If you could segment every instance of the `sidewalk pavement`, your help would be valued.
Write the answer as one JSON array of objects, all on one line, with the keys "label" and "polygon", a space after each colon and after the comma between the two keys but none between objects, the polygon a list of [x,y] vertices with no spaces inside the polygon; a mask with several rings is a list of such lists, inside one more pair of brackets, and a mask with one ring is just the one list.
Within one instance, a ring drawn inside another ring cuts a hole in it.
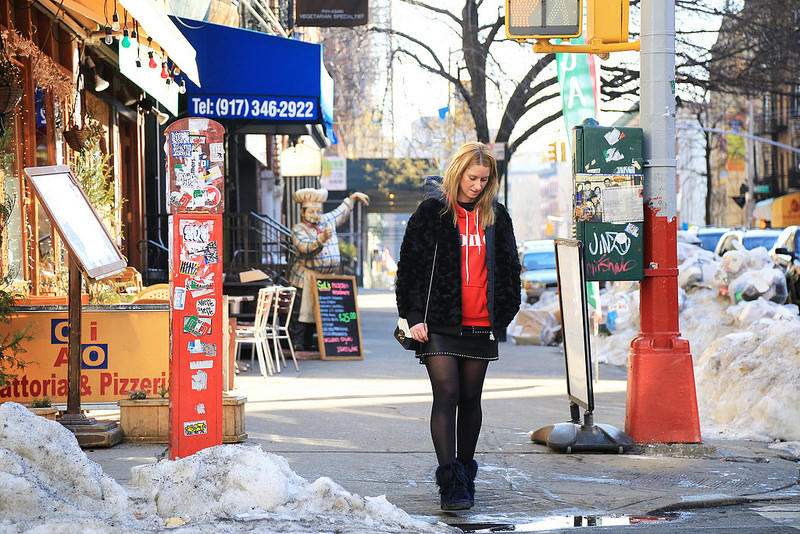
[{"label": "sidewalk pavement", "polygon": [[[301,361],[299,374],[290,364],[278,375],[262,379],[255,370],[236,376],[236,394],[246,395],[246,442],[287,458],[294,471],[309,480],[326,475],[351,492],[369,496],[385,494],[388,500],[413,515],[435,517],[454,525],[520,522],[553,514],[604,514],[645,515],[675,510],[752,501],[800,497],[797,458],[758,442],[708,439],[701,445],[639,446],[627,454],[561,454],[531,442],[528,432],[543,426],[566,421],[569,417],[561,347],[522,346],[502,342],[500,360],[490,364],[483,396],[483,428],[475,456],[480,466],[476,483],[476,506],[470,511],[446,514],[440,511],[433,476],[436,463],[429,434],[428,420],[431,398],[427,373],[410,352],[403,351],[391,336],[396,318],[393,292],[363,291],[359,296],[364,361]],[[624,428],[626,370],[601,364],[595,390],[595,422]],[[122,484],[129,480],[131,466],[154,461],[165,454],[166,445],[135,445],[127,443],[86,453]]]}]

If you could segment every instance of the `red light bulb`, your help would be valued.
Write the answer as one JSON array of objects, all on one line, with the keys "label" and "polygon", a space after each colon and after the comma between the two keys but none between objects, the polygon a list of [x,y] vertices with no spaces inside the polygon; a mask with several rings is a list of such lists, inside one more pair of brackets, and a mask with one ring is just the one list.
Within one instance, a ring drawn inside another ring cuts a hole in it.
[{"label": "red light bulb", "polygon": [[150,68],[155,68],[157,67],[157,63],[154,58],[153,56],[153,52],[148,52],[149,59],[149,63],[148,64]]},{"label": "red light bulb", "polygon": [[169,77],[169,75],[166,68],[166,62],[162,62],[162,67],[161,76],[164,80],[165,79]]}]

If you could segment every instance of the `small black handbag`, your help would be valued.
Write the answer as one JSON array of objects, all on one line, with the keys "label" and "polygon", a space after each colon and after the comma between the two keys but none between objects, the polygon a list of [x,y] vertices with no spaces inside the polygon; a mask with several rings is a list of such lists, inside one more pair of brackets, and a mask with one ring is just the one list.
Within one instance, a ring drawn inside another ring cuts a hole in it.
[{"label": "small black handbag", "polygon": [[[399,342],[402,347],[407,350],[415,351],[419,349],[420,343],[416,340],[412,338],[407,319],[403,318],[399,318],[393,334],[395,339]],[[427,318],[428,306],[429,303],[436,258],[438,247],[438,241],[435,246],[432,269],[423,322],[425,322]]]},{"label": "small black handbag", "polygon": [[403,318],[399,318],[394,332],[394,336],[404,349],[415,351],[419,348],[419,342],[411,337],[411,335],[407,320]]}]

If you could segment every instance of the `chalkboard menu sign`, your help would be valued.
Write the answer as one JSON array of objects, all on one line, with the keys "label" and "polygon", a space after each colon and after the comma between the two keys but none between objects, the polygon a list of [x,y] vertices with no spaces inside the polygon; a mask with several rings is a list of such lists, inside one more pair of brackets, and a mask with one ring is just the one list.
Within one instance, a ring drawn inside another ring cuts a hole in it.
[{"label": "chalkboard menu sign", "polygon": [[361,343],[361,332],[356,297],[356,282],[354,276],[324,275],[317,275],[312,289],[314,295],[317,332],[321,359],[352,360],[363,359],[363,353]]}]

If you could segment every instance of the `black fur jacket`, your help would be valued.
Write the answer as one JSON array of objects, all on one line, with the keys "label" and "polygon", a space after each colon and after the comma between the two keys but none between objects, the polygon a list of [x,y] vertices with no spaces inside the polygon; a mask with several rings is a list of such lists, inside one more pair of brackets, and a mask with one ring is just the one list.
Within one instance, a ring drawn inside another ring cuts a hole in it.
[{"label": "black fur jacket", "polygon": [[[408,221],[401,248],[396,281],[396,299],[399,316],[407,319],[410,327],[423,321],[435,246],[437,242],[436,261],[426,321],[431,332],[456,334],[460,332],[462,321],[461,282],[461,249],[459,232],[450,212],[440,215],[445,202],[440,190],[431,184],[437,177],[428,179],[426,186],[426,197]],[[485,229],[487,257],[487,299],[490,324],[496,334],[504,331],[519,310],[521,293],[520,266],[511,219],[504,205],[497,203],[495,210],[495,224]]]}]

